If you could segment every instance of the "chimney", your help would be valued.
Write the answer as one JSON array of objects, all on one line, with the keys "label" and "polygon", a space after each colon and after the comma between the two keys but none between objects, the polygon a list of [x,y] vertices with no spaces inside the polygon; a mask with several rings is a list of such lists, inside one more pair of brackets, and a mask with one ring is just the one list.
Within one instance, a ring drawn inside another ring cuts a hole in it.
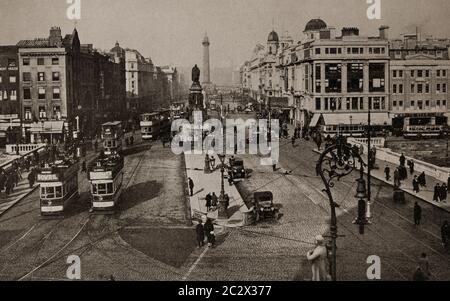
[{"label": "chimney", "polygon": [[389,39],[389,34],[388,36],[389,31],[389,27],[384,25],[379,28],[379,38],[383,40],[385,40]]},{"label": "chimney", "polygon": [[60,47],[62,44],[62,38],[61,31],[60,27],[57,27],[55,26],[50,29],[49,44],[50,47]]},{"label": "chimney", "polygon": [[359,29],[355,27],[345,27],[343,28],[342,29],[342,37],[347,36],[359,36]]},{"label": "chimney", "polygon": [[328,28],[330,32],[330,39],[335,39],[336,37],[336,28],[334,27],[330,27]]}]

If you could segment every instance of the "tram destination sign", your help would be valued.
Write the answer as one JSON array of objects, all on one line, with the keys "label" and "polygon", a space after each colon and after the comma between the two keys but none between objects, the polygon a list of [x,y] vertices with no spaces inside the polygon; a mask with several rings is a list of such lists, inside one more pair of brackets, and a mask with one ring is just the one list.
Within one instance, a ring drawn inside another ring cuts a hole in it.
[{"label": "tram destination sign", "polygon": [[112,171],[92,171],[94,172],[90,172],[90,179],[93,180],[111,179],[112,179]]},{"label": "tram destination sign", "polygon": [[38,182],[50,182],[59,181],[57,174],[38,174],[37,179]]}]

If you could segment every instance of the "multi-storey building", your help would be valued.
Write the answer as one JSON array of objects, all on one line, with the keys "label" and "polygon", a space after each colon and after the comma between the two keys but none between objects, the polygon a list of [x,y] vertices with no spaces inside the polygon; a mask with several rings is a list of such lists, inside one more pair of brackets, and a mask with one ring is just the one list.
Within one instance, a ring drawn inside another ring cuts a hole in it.
[{"label": "multi-storey building", "polygon": [[393,115],[393,126],[397,131],[405,130],[409,127],[418,127],[422,126],[438,128],[447,123],[447,114],[449,106],[449,85],[450,61],[448,48],[450,44],[450,40],[427,38],[421,41],[417,34],[405,35],[403,40],[398,39],[390,42],[390,55],[391,99],[391,111]]},{"label": "multi-storey building", "polygon": [[[106,101],[118,102],[117,98],[125,93],[118,90],[125,88],[119,84],[117,78],[121,79],[122,65],[109,56],[101,54],[94,50],[91,44],[81,45],[77,30],[63,38],[59,27],[51,27],[49,38],[20,41],[17,45],[19,49],[20,84],[20,93],[22,101],[21,115],[24,122],[26,141],[32,141],[53,142],[57,140],[63,140],[66,134],[74,131],[81,132],[84,137],[92,136],[102,121],[100,117],[108,113],[104,110],[111,106],[102,105]],[[109,83],[110,77],[114,83]]]},{"label": "multi-storey building", "polygon": [[20,89],[19,69],[18,48],[15,46],[0,46],[0,145],[4,145],[7,143],[15,143],[20,136],[20,98],[19,87]]},{"label": "multi-storey building", "polygon": [[170,66],[162,66],[160,70],[164,73],[167,80],[168,88],[169,103],[171,104],[175,102],[179,102],[180,98],[180,84],[178,72],[176,67]]}]

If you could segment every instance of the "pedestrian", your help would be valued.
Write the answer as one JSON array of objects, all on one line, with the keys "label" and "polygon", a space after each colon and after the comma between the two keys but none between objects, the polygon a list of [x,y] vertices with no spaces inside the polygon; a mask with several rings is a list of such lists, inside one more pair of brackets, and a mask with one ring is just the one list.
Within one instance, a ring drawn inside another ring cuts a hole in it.
[{"label": "pedestrian", "polygon": [[0,192],[2,192],[5,188],[6,180],[7,178],[2,168],[0,171]]},{"label": "pedestrian", "polygon": [[359,148],[360,155],[361,157],[364,153],[364,147],[362,143]]},{"label": "pedestrian", "polygon": [[206,202],[205,206],[206,206],[207,211],[208,213],[211,209],[211,204],[212,198],[211,193],[208,193],[205,198]]},{"label": "pedestrian", "polygon": [[439,183],[436,183],[436,184],[434,188],[433,201],[438,202],[440,202],[440,187]]},{"label": "pedestrian", "polygon": [[401,185],[400,175],[400,171],[399,168],[396,168],[395,172],[394,170],[394,188],[399,188]]},{"label": "pedestrian", "polygon": [[417,226],[419,226],[421,222],[422,213],[422,209],[418,202],[415,202],[414,209],[414,224]]},{"label": "pedestrian", "polygon": [[82,173],[86,173],[87,171],[86,161],[83,161],[82,164],[82,171],[81,169]]},{"label": "pedestrian", "polygon": [[311,262],[312,276],[312,281],[316,281],[327,280],[328,276],[327,269],[326,271],[327,250],[324,244],[324,239],[322,235],[318,235],[315,239],[316,245],[315,249],[307,253],[307,259]]},{"label": "pedestrian", "polygon": [[32,188],[34,186],[35,178],[34,171],[35,173],[34,169],[35,168],[31,169],[28,175],[28,179],[30,188]]},{"label": "pedestrian", "polygon": [[442,243],[445,249],[446,248],[447,248],[449,244],[450,234],[450,227],[448,221],[444,221],[444,222],[441,228],[441,235]]},{"label": "pedestrian", "polygon": [[189,177],[188,180],[188,182],[190,194],[191,198],[193,196],[194,184],[193,180]]},{"label": "pedestrian", "polygon": [[423,172],[419,175],[418,180],[421,187],[426,187],[426,179],[425,172]]},{"label": "pedestrian", "polygon": [[134,136],[131,136],[130,139],[130,143],[132,147],[134,144]]},{"label": "pedestrian", "polygon": [[196,227],[196,234],[198,246],[198,248],[200,248],[204,246],[205,234],[204,230],[205,231],[203,226],[202,221],[199,221],[198,225]]},{"label": "pedestrian", "polygon": [[405,166],[406,159],[403,153],[402,153],[399,159],[400,165],[401,166]]},{"label": "pedestrian", "polygon": [[386,182],[387,181],[391,180],[390,179],[390,167],[388,166],[386,166],[384,171],[385,175]]},{"label": "pedestrian", "polygon": [[447,199],[447,186],[444,182],[441,186],[441,189],[440,200],[445,203]]},{"label": "pedestrian", "polygon": [[426,280],[428,280],[429,279],[431,275],[429,263],[429,260],[426,253],[422,253],[420,258],[419,261],[419,266],[420,270],[424,273],[425,279]]},{"label": "pedestrian", "polygon": [[225,194],[224,199],[224,206],[226,211],[227,211],[229,206],[230,200],[230,198],[228,194]]},{"label": "pedestrian", "polygon": [[417,179],[417,175],[416,177],[415,175],[412,183],[413,187],[413,191],[416,193],[419,193],[420,189],[419,188],[419,184]]},{"label": "pedestrian", "polygon": [[205,173],[209,173],[211,172],[210,165],[210,159],[208,154],[206,154],[204,164],[205,162],[204,171]]},{"label": "pedestrian", "polygon": [[214,211],[217,207],[218,203],[218,198],[216,194],[214,193],[216,192],[213,192],[211,198],[211,205]]},{"label": "pedestrian", "polygon": [[414,174],[415,168],[415,164],[413,160],[411,160],[413,159],[409,160],[409,164],[410,172],[411,175]]},{"label": "pedestrian", "polygon": [[211,219],[207,219],[207,220],[204,226],[204,231],[207,238],[208,243],[208,247],[212,248],[215,244],[215,237],[214,226]]},{"label": "pedestrian", "polygon": [[296,137],[296,135],[293,135],[291,140],[292,142],[292,146],[295,147]]}]

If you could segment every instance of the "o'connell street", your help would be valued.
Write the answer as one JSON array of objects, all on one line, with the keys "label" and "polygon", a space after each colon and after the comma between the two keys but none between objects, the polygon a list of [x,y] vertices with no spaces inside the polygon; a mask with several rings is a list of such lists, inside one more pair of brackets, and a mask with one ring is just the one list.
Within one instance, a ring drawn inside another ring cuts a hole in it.
[{"label": "o'connell street", "polygon": [[2,0],[0,6],[0,281],[145,281],[450,281],[450,91],[449,0],[414,1],[408,0],[341,0],[339,6],[332,0],[257,0],[225,1],[187,0],[120,0],[80,0],[16,1]]}]

